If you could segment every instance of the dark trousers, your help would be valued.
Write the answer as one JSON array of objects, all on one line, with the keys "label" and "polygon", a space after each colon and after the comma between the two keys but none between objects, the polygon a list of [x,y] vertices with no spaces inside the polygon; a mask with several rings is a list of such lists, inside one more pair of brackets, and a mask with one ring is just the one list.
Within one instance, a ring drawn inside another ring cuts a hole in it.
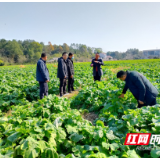
[{"label": "dark trousers", "polygon": [[[157,104],[156,99],[156,97],[149,106],[152,106]],[[138,101],[138,105],[137,108],[141,108],[142,107],[147,105],[145,104],[140,104]]]},{"label": "dark trousers", "polygon": [[48,83],[46,82],[39,82],[40,88],[40,99],[43,99],[45,97],[43,96],[48,96]]},{"label": "dark trousers", "polygon": [[101,81],[101,76],[99,76],[98,72],[96,72],[96,76],[94,76],[94,81],[99,80],[97,81]]},{"label": "dark trousers", "polygon": [[68,81],[68,92],[73,91],[74,91],[74,87],[73,86],[74,82],[74,78],[70,78],[69,76]]},{"label": "dark trousers", "polygon": [[66,78],[64,79],[60,79],[60,96],[63,96],[63,94],[66,94],[66,89],[67,79]]}]

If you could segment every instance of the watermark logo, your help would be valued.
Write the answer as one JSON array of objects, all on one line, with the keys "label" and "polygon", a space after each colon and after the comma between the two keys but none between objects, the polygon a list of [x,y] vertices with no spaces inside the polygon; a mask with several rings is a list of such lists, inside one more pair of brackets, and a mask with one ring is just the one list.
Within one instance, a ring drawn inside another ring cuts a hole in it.
[{"label": "watermark logo", "polygon": [[151,139],[150,140],[150,144],[155,144],[157,142],[159,145],[160,143],[160,135],[152,135]]},{"label": "watermark logo", "polygon": [[127,133],[127,134],[124,145],[148,145],[150,141],[151,133]]}]

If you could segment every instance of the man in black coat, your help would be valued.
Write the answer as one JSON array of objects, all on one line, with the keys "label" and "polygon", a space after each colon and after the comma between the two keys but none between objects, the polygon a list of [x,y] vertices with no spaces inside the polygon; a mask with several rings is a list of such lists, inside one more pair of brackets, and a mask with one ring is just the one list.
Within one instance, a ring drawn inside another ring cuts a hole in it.
[{"label": "man in black coat", "polygon": [[40,99],[42,99],[45,97],[43,96],[48,96],[48,87],[49,77],[49,73],[48,69],[46,65],[47,56],[44,52],[43,54],[42,52],[41,57],[38,61],[37,64],[36,75],[36,79],[39,83],[40,87]]},{"label": "man in black coat", "polygon": [[98,80],[99,82],[101,79],[101,77],[103,74],[102,70],[101,65],[104,65],[103,61],[101,60],[103,59],[99,59],[99,53],[96,53],[95,57],[96,58],[92,60],[91,67],[93,67],[93,71],[94,81]]},{"label": "man in black coat", "polygon": [[74,76],[73,78],[74,72],[73,60],[74,58],[73,53],[69,53],[69,56],[67,60],[68,64],[68,91],[70,94],[73,90],[74,92],[73,82],[74,84]]},{"label": "man in black coat", "polygon": [[156,104],[156,98],[158,94],[158,92],[157,90],[146,77],[139,73],[135,71],[119,71],[117,74],[117,78],[121,79],[121,80],[126,82],[122,94],[118,97],[120,98],[124,98],[124,95],[128,89],[132,92],[133,96],[135,97],[138,102],[138,108],[141,108],[143,106],[152,106]]},{"label": "man in black coat", "polygon": [[62,55],[62,57],[58,59],[58,65],[57,76],[60,80],[60,94],[61,98],[65,93],[66,95],[66,87],[68,75],[67,63],[67,59],[68,55],[67,52],[64,52]]}]

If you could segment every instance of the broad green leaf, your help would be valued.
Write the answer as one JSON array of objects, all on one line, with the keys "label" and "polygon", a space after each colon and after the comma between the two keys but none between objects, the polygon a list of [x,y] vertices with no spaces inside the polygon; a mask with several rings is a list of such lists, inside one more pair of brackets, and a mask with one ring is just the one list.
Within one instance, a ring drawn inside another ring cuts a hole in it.
[{"label": "broad green leaf", "polygon": [[151,152],[151,156],[154,158],[160,158],[160,148],[158,149],[152,149]]},{"label": "broad green leaf", "polygon": [[56,134],[55,133],[51,133],[51,136],[50,136],[48,144],[52,147],[55,147],[57,145],[55,140],[56,136]]},{"label": "broad green leaf", "polygon": [[54,148],[46,148],[43,153],[42,156],[42,158],[59,158],[58,154]]},{"label": "broad green leaf", "polygon": [[7,140],[12,141],[10,142],[15,142],[22,134],[20,132],[16,132],[14,133],[7,138]]},{"label": "broad green leaf", "polygon": [[110,131],[106,133],[107,138],[110,140],[114,140],[115,138],[115,137],[112,130],[110,130]]},{"label": "broad green leaf", "polygon": [[83,135],[80,135],[76,133],[73,134],[69,137],[72,141],[77,142],[79,142],[82,138],[83,140]]},{"label": "broad green leaf", "polygon": [[112,151],[114,151],[118,149],[119,147],[120,146],[116,143],[112,143],[111,145],[110,143],[110,147]]},{"label": "broad green leaf", "polygon": [[128,150],[127,152],[128,158],[142,158],[134,151],[136,150]]},{"label": "broad green leaf", "polygon": [[108,150],[109,150],[110,144],[105,142],[102,142],[102,147]]},{"label": "broad green leaf", "polygon": [[57,128],[62,125],[62,121],[60,117],[59,117],[55,119],[54,124],[56,127]]},{"label": "broad green leaf", "polygon": [[67,125],[66,127],[67,131],[69,134],[76,133],[78,132],[77,127],[72,127],[71,125]]},{"label": "broad green leaf", "polygon": [[0,124],[3,124],[8,121],[8,118],[7,117],[3,117],[1,118],[0,119]]},{"label": "broad green leaf", "polygon": [[38,147],[41,151],[42,154],[45,148],[47,148],[46,143],[46,142],[41,140],[42,141],[38,141]]},{"label": "broad green leaf", "polygon": [[53,124],[51,123],[45,123],[44,127],[45,125],[45,130],[51,130],[55,131],[55,128]]},{"label": "broad green leaf", "polygon": [[41,149],[35,149],[31,148],[27,150],[25,150],[25,153],[24,158],[34,158],[38,157],[40,150]]}]

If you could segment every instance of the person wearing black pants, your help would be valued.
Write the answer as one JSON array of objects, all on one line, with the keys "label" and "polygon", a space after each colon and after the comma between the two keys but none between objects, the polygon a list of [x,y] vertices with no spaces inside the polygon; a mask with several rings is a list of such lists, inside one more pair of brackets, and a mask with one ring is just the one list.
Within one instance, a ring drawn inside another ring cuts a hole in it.
[{"label": "person wearing black pants", "polygon": [[94,77],[94,81],[99,80],[97,81],[101,81],[101,75],[100,77],[97,71]]},{"label": "person wearing black pants", "polygon": [[93,67],[93,73],[94,81],[98,81],[96,80],[101,81],[101,77],[103,74],[102,70],[101,65],[104,65],[103,61],[101,60],[103,59],[99,59],[99,53],[96,53],[95,58],[92,60],[91,67]]},{"label": "person wearing black pants", "polygon": [[42,99],[45,97],[43,96],[48,96],[48,87],[49,77],[49,73],[48,69],[46,65],[47,56],[44,52],[43,54],[42,52],[41,57],[38,61],[37,63],[36,74],[36,79],[39,83],[40,87],[40,99]]},{"label": "person wearing black pants", "polygon": [[46,82],[39,82],[40,88],[40,99],[43,99],[45,97],[43,96],[48,96],[48,83]]},{"label": "person wearing black pants", "polygon": [[68,91],[70,94],[73,90],[74,92],[74,77],[72,78],[68,78]]},{"label": "person wearing black pants", "polygon": [[68,55],[67,52],[64,52],[62,55],[62,57],[58,59],[58,65],[57,76],[60,80],[60,86],[59,91],[60,89],[60,94],[61,98],[65,93],[66,95],[66,87],[68,75],[67,63],[67,59]]},{"label": "person wearing black pants", "polygon": [[67,78],[60,78],[60,96],[63,96],[63,94],[66,94],[66,88],[67,82]]},{"label": "person wearing black pants", "polygon": [[74,76],[73,78],[74,72],[73,59],[74,59],[73,54],[74,53],[69,53],[69,56],[67,60],[68,64],[68,91],[70,94],[73,90],[74,92],[74,86],[73,88],[74,80]]},{"label": "person wearing black pants", "polygon": [[125,81],[125,85],[122,94],[118,97],[120,98],[124,98],[124,95],[128,89],[129,89],[135,98],[137,100],[138,104],[137,108],[140,108],[144,106],[151,106],[156,105],[156,98],[158,95],[159,94],[157,90],[152,84],[145,76],[140,73],[136,71],[119,71],[117,74],[117,78],[122,79],[120,80]]}]

